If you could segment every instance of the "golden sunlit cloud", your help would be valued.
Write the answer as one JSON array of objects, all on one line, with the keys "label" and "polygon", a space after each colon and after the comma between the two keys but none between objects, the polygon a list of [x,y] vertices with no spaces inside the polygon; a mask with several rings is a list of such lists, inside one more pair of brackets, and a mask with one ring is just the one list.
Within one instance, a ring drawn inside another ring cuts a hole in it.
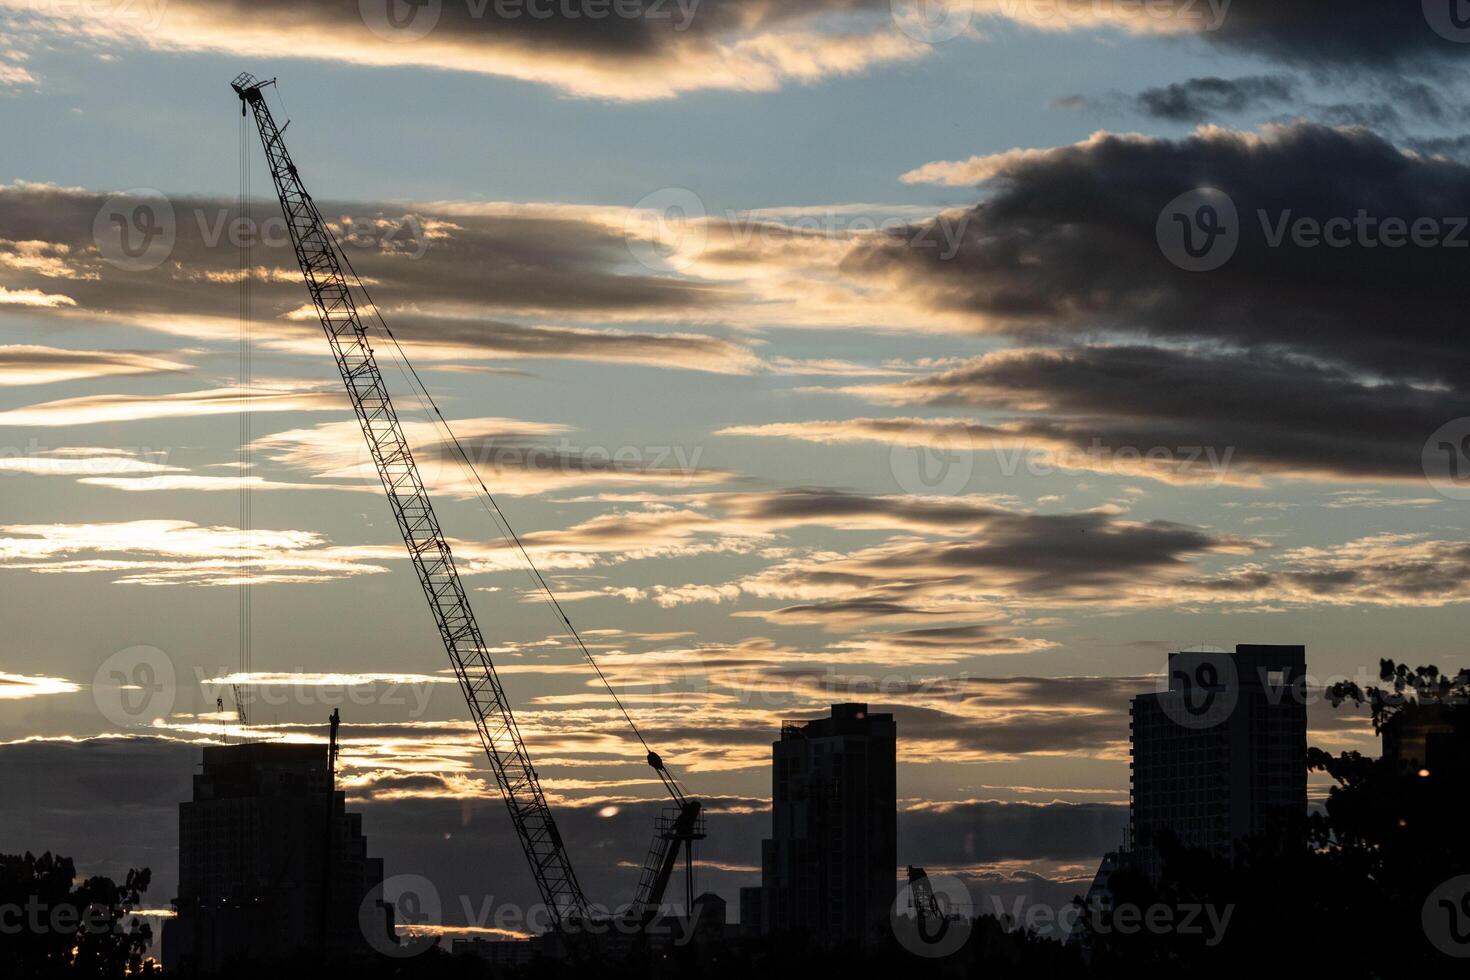
[{"label": "golden sunlit cloud", "polygon": [[274,481],[259,476],[233,477],[220,477],[200,475],[165,475],[138,478],[130,477],[88,477],[78,480],[82,484],[132,492],[169,492],[188,491],[211,492],[229,491],[334,490],[353,492],[380,492],[378,488],[370,485],[287,482]]},{"label": "golden sunlit cloud", "polygon": [[[94,44],[140,46],[163,51],[216,51],[251,57],[326,58],[359,65],[412,66],[501,76],[541,83],[576,96],[635,101],[666,98],[697,90],[773,91],[787,84],[813,83],[829,77],[857,74],[877,65],[921,59],[931,48],[894,28],[885,5],[871,5],[857,24],[850,4],[749,4],[738,16],[701,10],[698,0],[652,5],[645,14],[607,24],[602,42],[588,42],[585,16],[562,17],[552,5],[539,15],[515,5],[504,17],[493,9],[427,5],[405,23],[393,18],[388,3],[258,5],[247,12],[219,0],[174,0],[166,5],[127,4],[99,12],[64,4],[35,6],[28,0],[3,0],[0,5],[37,15],[32,27],[85,38]],[[329,49],[311,42],[325,33],[335,38]]]},{"label": "golden sunlit cloud", "polygon": [[[112,376],[185,371],[190,365],[169,358],[136,352],[75,350],[33,345],[0,345],[0,386],[45,384]],[[0,287],[0,297],[5,293]]]},{"label": "golden sunlit cloud", "polygon": [[11,457],[0,456],[0,472],[32,476],[85,477],[101,478],[177,472],[180,468],[133,455],[128,455],[116,450],[99,448],[81,453],[51,451],[43,455]]},{"label": "golden sunlit cloud", "polygon": [[279,387],[262,385],[246,389],[236,387],[158,395],[130,395],[112,394],[85,396],[38,404],[0,412],[0,425],[45,427],[123,422],[168,418],[185,418],[246,412],[312,412],[341,411],[347,407],[345,397],[334,392],[316,391],[296,386]]},{"label": "golden sunlit cloud", "polygon": [[200,679],[199,683],[212,685],[334,687],[357,687],[378,684],[456,684],[458,679],[451,675],[376,672],[356,673],[282,672],[237,672],[216,677]]},{"label": "golden sunlit cloud", "polygon": [[57,694],[75,693],[81,689],[79,685],[62,678],[23,675],[0,672],[0,700],[18,700]]},{"label": "golden sunlit cloud", "polygon": [[[626,483],[681,486],[724,482],[731,477],[727,472],[699,468],[699,447],[586,445],[571,438],[572,428],[557,424],[491,417],[449,420],[449,424],[475,469],[465,462],[440,424],[406,419],[402,424],[425,485],[435,495],[477,497],[482,479],[493,493],[504,495],[538,494],[568,487]],[[274,461],[322,479],[359,479],[376,487],[378,476],[358,423],[354,419],[279,432],[255,440],[254,447]]]},{"label": "golden sunlit cloud", "polygon": [[244,575],[242,563],[247,557],[252,565],[251,581],[258,584],[322,582],[388,570],[376,561],[399,555],[401,548],[331,547],[318,532],[256,529],[247,534],[234,527],[208,527],[181,520],[143,520],[126,522],[86,524],[0,525],[0,567],[56,574],[109,574],[115,583],[151,585],[179,584],[217,586],[238,584]]},{"label": "golden sunlit cloud", "polygon": [[55,307],[76,306],[76,301],[66,295],[45,293],[34,289],[12,290],[0,285],[0,305],[40,307],[57,308]]}]

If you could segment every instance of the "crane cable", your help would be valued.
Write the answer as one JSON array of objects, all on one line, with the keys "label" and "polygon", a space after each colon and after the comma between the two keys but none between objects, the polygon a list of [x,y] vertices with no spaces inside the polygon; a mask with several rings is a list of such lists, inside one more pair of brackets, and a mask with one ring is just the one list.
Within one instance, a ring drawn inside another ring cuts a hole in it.
[{"label": "crane cable", "polygon": [[[321,225],[352,276],[383,332],[393,345],[397,357],[411,378],[421,405],[426,401],[425,409],[432,412],[432,420],[443,429],[456,451],[457,461],[472,476],[480,491],[481,503],[508,535],[538,585],[563,623],[567,633],[574,641],[625,719],[630,729],[651,758],[658,758],[571,620],[551,587],[537,566],[473,463],[468,454],[387,323],[346,253],[323,219]],[[315,211],[316,207],[314,199],[310,202]]]},{"label": "crane cable", "polygon": [[[238,633],[237,668],[243,682],[233,685],[232,691],[241,728],[248,737],[248,712],[242,692],[248,688],[253,667],[253,589],[254,561],[253,505],[250,480],[253,468],[253,434],[251,402],[253,388],[252,307],[253,254],[251,246],[251,231],[247,223],[238,243],[240,284],[239,295],[239,365],[238,384],[241,401],[238,417],[239,445],[237,458],[238,476],[238,520],[241,543],[238,589]],[[237,217],[243,221],[249,217],[251,181],[248,126],[243,112],[240,121],[240,130]]]}]

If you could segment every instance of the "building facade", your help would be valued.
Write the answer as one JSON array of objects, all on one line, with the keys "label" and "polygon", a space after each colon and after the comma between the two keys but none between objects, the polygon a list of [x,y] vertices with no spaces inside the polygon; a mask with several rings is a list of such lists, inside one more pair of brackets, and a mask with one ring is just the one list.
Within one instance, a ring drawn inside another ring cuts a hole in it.
[{"label": "building facade", "polygon": [[343,792],[335,790],[330,748],[319,745],[245,743],[203,748],[202,771],[193,777],[193,799],[180,804],[179,894],[174,903],[178,914],[164,924],[163,953],[166,969],[186,974],[216,972],[226,965],[281,961],[302,956],[341,959],[371,953],[370,937],[393,943],[392,908],[381,902],[382,860],[368,857],[359,814],[346,812]]},{"label": "building facade", "polygon": [[1131,780],[1130,845],[1132,860],[1154,879],[1163,871],[1155,840],[1166,831],[1185,844],[1229,858],[1242,837],[1294,833],[1306,811],[1306,744],[1305,651],[1303,646],[1237,645],[1233,654],[1169,654],[1169,690],[1135,697],[1131,705]]},{"label": "building facade", "polygon": [[748,933],[802,932],[821,942],[864,940],[887,928],[889,910],[897,891],[896,792],[896,728],[891,714],[870,714],[865,704],[833,704],[829,718],[784,724],[773,748],[772,837],[762,842],[762,884],[741,890],[741,927]]}]

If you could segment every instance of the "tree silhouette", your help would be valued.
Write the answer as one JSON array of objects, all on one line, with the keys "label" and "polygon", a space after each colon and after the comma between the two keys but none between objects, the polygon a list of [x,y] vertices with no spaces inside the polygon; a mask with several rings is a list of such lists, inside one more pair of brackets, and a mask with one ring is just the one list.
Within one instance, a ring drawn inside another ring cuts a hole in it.
[{"label": "tree silhouette", "polygon": [[[1229,924],[1218,944],[1168,931],[1119,932],[1112,913],[1093,913],[1101,927],[1090,936],[1092,973],[1104,977],[1161,975],[1161,970],[1185,971],[1194,978],[1240,977],[1269,967],[1270,972],[1355,978],[1464,976],[1464,962],[1435,947],[1423,920],[1425,905],[1447,880],[1470,873],[1470,836],[1465,825],[1467,742],[1470,730],[1470,669],[1448,676],[1432,666],[1410,668],[1385,659],[1380,666],[1381,686],[1334,685],[1327,693],[1334,707],[1349,701],[1370,707],[1375,729],[1390,744],[1422,748],[1426,741],[1414,732],[1430,727],[1441,738],[1438,762],[1431,766],[1387,754],[1379,759],[1353,751],[1334,755],[1315,747],[1308,750],[1308,769],[1326,773],[1334,781],[1322,810],[1305,818],[1305,828],[1283,828],[1238,842],[1232,859],[1182,846],[1167,835],[1155,842],[1163,860],[1163,873],[1156,882],[1125,866],[1110,880],[1114,904],[1144,909],[1157,904],[1173,909],[1200,903],[1231,909]],[[1298,839],[1307,846],[1281,846]]]},{"label": "tree silhouette", "polygon": [[23,855],[0,855],[0,976],[44,980],[82,977],[115,980],[158,973],[156,967],[144,958],[152,937],[151,927],[131,915],[152,877],[147,869],[129,871],[122,885],[99,875],[77,882],[73,860],[46,852],[38,858],[29,852]]}]

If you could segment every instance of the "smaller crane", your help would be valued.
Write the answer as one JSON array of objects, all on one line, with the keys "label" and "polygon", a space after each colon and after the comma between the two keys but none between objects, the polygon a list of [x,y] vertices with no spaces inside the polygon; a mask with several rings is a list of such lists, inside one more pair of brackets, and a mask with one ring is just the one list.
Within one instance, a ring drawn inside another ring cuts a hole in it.
[{"label": "smaller crane", "polygon": [[938,901],[925,869],[920,867],[908,866],[907,875],[910,887],[910,896],[916,915],[919,934],[926,942],[935,943],[941,940],[949,930],[951,923],[950,917],[945,914]]},{"label": "smaller crane", "polygon": [[631,908],[631,915],[640,921],[649,920],[658,913],[681,851],[685,857],[685,915],[692,915],[694,898],[693,843],[706,837],[702,805],[699,800],[688,798],[665,766],[657,752],[648,751],[647,763],[657,772],[675,804],[659,818]]}]

